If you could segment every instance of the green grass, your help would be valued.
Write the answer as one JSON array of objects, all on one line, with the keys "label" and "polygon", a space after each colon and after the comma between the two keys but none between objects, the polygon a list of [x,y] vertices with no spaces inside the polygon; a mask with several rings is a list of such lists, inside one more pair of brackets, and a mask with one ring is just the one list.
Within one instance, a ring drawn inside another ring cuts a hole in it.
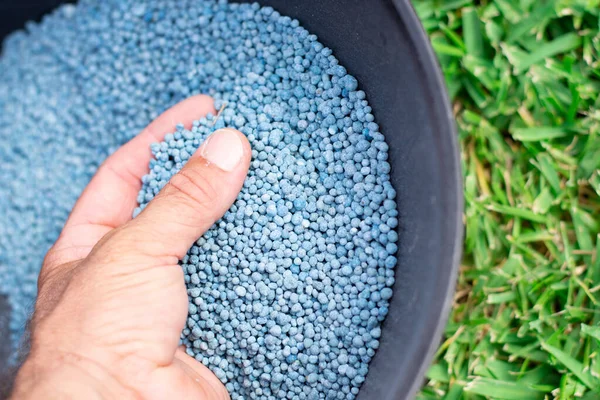
[{"label": "green grass", "polygon": [[465,213],[466,235],[463,261],[453,311],[440,347],[418,400],[435,399],[600,399],[600,9],[600,0],[413,0],[442,65],[458,125],[462,152],[466,205]]}]

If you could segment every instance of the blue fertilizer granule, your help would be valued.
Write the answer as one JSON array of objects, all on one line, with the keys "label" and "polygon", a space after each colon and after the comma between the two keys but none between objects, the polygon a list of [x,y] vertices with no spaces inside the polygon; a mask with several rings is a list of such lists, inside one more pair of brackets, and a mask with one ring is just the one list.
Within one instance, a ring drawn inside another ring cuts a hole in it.
[{"label": "blue fertilizer granule", "polygon": [[189,297],[189,317],[181,338],[189,354],[208,366],[226,385],[233,399],[353,399],[363,381],[376,349],[392,293],[398,225],[395,194],[389,179],[388,148],[358,83],[323,45],[291,18],[282,16],[271,8],[209,0],[81,0],[78,5],[64,5],[38,24],[31,24],[6,40],[0,62],[0,293],[7,295],[13,308],[11,328],[15,344],[21,335],[35,296],[37,274],[46,251],[56,239],[73,204],[101,162],[166,109],[193,94],[211,94],[220,113],[195,122],[190,131],[181,127],[151,148],[155,156],[138,198],[141,210],[212,131],[228,125],[246,134],[253,148],[250,172],[234,206],[192,247],[182,261]]}]

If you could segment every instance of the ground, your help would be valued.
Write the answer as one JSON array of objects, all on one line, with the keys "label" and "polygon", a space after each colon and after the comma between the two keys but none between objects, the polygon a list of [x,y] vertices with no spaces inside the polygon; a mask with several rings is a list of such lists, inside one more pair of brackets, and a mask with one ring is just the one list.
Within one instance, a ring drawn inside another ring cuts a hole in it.
[{"label": "ground", "polygon": [[487,0],[413,0],[442,66],[457,122],[461,144],[466,203],[465,212],[466,235],[463,260],[452,314],[419,400],[440,399],[600,399],[600,60],[600,0]]}]

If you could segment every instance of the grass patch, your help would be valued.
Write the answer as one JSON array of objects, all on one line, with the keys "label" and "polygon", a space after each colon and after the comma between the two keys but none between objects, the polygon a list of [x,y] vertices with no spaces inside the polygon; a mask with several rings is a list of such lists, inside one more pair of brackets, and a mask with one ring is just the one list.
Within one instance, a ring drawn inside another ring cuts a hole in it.
[{"label": "grass patch", "polygon": [[466,233],[464,257],[453,309],[443,342],[428,375],[428,382],[419,395],[418,400],[493,399],[600,399],[600,5],[600,0],[414,0],[414,5],[428,33],[441,64],[454,107],[461,142],[466,204],[465,217]]}]

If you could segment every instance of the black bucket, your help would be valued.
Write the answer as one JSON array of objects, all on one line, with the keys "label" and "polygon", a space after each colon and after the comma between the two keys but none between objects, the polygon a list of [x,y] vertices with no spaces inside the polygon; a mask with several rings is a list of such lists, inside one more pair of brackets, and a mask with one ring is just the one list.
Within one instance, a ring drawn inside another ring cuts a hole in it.
[{"label": "black bucket", "polygon": [[[438,66],[426,36],[408,0],[259,0],[259,4],[272,6],[283,14],[296,18],[312,33],[317,34],[321,42],[332,49],[341,62],[359,81],[366,93],[376,119],[389,144],[392,169],[392,182],[398,193],[399,227],[399,262],[396,268],[396,282],[388,316],[384,323],[380,347],[370,365],[369,374],[358,395],[358,400],[376,399],[385,400],[414,398],[440,339],[452,301],[462,245],[462,191],[458,144],[450,106]],[[54,0],[0,0],[0,39],[13,30],[21,28],[26,20],[36,20],[64,1]],[[0,332],[1,337],[8,338],[7,332]]]}]

